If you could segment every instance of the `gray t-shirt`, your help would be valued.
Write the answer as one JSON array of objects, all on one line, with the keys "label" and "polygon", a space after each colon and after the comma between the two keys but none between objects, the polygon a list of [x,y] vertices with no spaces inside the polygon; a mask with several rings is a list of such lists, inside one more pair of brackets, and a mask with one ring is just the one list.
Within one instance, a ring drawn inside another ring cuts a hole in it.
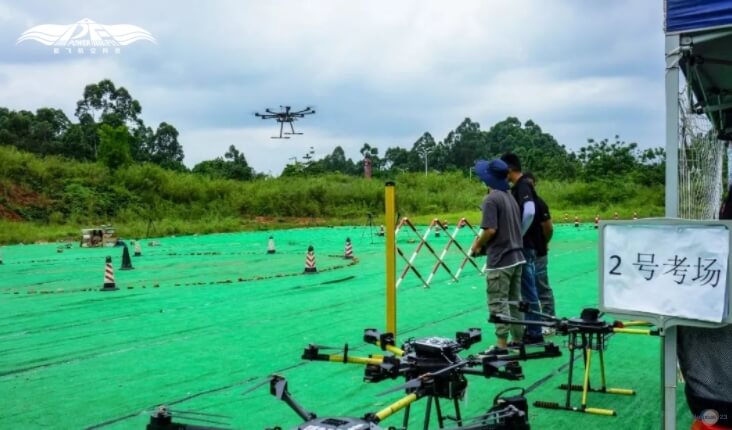
[{"label": "gray t-shirt", "polygon": [[520,227],[521,218],[519,206],[516,201],[509,193],[493,189],[483,200],[481,228],[486,229],[496,229],[496,234],[487,244],[487,269],[496,269],[513,266],[525,262],[522,252],[523,242]]}]

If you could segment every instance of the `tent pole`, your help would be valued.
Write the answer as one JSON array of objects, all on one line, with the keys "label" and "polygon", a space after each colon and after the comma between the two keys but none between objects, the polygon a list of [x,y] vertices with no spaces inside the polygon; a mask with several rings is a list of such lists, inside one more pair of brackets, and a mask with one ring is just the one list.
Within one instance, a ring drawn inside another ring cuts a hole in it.
[{"label": "tent pole", "polygon": [[[665,82],[666,124],[666,161],[665,214],[667,218],[678,218],[679,174],[678,160],[679,138],[679,81],[680,35],[668,35],[665,39],[665,55],[666,59]],[[676,426],[677,326],[664,327],[663,333],[662,360],[663,364],[661,374],[662,388],[662,429],[669,430],[675,430]]]}]

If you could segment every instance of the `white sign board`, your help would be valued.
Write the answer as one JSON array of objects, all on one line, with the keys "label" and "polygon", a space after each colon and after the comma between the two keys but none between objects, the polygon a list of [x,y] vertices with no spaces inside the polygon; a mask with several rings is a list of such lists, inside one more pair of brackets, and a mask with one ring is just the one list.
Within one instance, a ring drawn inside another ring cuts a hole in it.
[{"label": "white sign board", "polygon": [[602,231],[602,279],[603,283],[602,294],[603,308],[640,312],[664,316],[712,322],[721,322],[727,318],[727,285],[729,246],[729,231],[725,225],[686,225],[663,224],[646,225],[640,224],[604,224]]}]

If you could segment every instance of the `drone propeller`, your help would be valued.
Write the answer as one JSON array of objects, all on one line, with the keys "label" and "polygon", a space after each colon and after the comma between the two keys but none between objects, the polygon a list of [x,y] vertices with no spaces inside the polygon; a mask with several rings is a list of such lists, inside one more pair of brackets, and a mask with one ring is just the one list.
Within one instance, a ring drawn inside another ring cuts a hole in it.
[{"label": "drone propeller", "polygon": [[196,411],[174,410],[165,405],[159,405],[156,409],[145,411],[152,419],[159,419],[168,420],[175,416],[187,421],[195,421],[213,424],[227,425],[228,423],[211,419],[210,418],[232,419],[230,416]]},{"label": "drone propeller", "polygon": [[246,390],[242,392],[242,395],[245,395],[253,391],[254,391],[262,386],[270,383],[274,379],[275,375],[270,375],[262,380],[262,381],[255,383],[253,386]]}]

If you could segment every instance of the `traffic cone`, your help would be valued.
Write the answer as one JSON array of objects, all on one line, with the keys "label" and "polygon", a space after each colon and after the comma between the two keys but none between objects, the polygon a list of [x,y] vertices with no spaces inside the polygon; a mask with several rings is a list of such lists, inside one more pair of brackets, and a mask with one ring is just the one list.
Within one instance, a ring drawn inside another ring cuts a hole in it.
[{"label": "traffic cone", "polygon": [[112,291],[117,290],[114,278],[114,273],[112,265],[112,260],[111,256],[106,256],[106,265],[105,270],[103,287],[100,291]]},{"label": "traffic cone", "polygon": [[274,236],[270,236],[268,240],[267,253],[268,254],[275,254],[276,250],[275,247],[275,243],[273,237]]},{"label": "traffic cone", "polygon": [[568,213],[565,213],[564,216],[564,222],[567,223],[569,222],[569,217]]},{"label": "traffic cone", "polygon": [[304,273],[315,273],[317,272],[315,260],[314,249],[312,245],[310,245],[307,252],[306,257],[306,263],[304,271]]},{"label": "traffic cone", "polygon": [[141,245],[139,240],[134,243],[135,247],[134,248],[134,256],[136,257],[140,257],[142,256]]},{"label": "traffic cone", "polygon": [[600,228],[599,227],[600,217],[598,213],[595,218],[594,227],[596,229]]},{"label": "traffic cone", "polygon": [[637,220],[638,219],[637,212],[633,212],[633,220]]},{"label": "traffic cone", "polygon": [[347,238],[345,244],[345,253],[344,258],[347,259],[353,259],[353,255],[352,246],[350,238]]},{"label": "traffic cone", "polygon": [[580,221],[579,217],[575,216],[577,217],[575,217],[574,226],[577,228],[579,228]]},{"label": "traffic cone", "polygon": [[133,270],[134,268],[132,265],[128,247],[125,245],[123,248],[122,260],[122,264],[120,268],[120,270]]},{"label": "traffic cone", "polygon": [[619,216],[618,212],[615,212],[613,217],[615,221],[616,220],[619,220]]},{"label": "traffic cone", "polygon": [[384,225],[380,225],[379,229],[377,233],[377,236],[385,236],[385,229]]}]

